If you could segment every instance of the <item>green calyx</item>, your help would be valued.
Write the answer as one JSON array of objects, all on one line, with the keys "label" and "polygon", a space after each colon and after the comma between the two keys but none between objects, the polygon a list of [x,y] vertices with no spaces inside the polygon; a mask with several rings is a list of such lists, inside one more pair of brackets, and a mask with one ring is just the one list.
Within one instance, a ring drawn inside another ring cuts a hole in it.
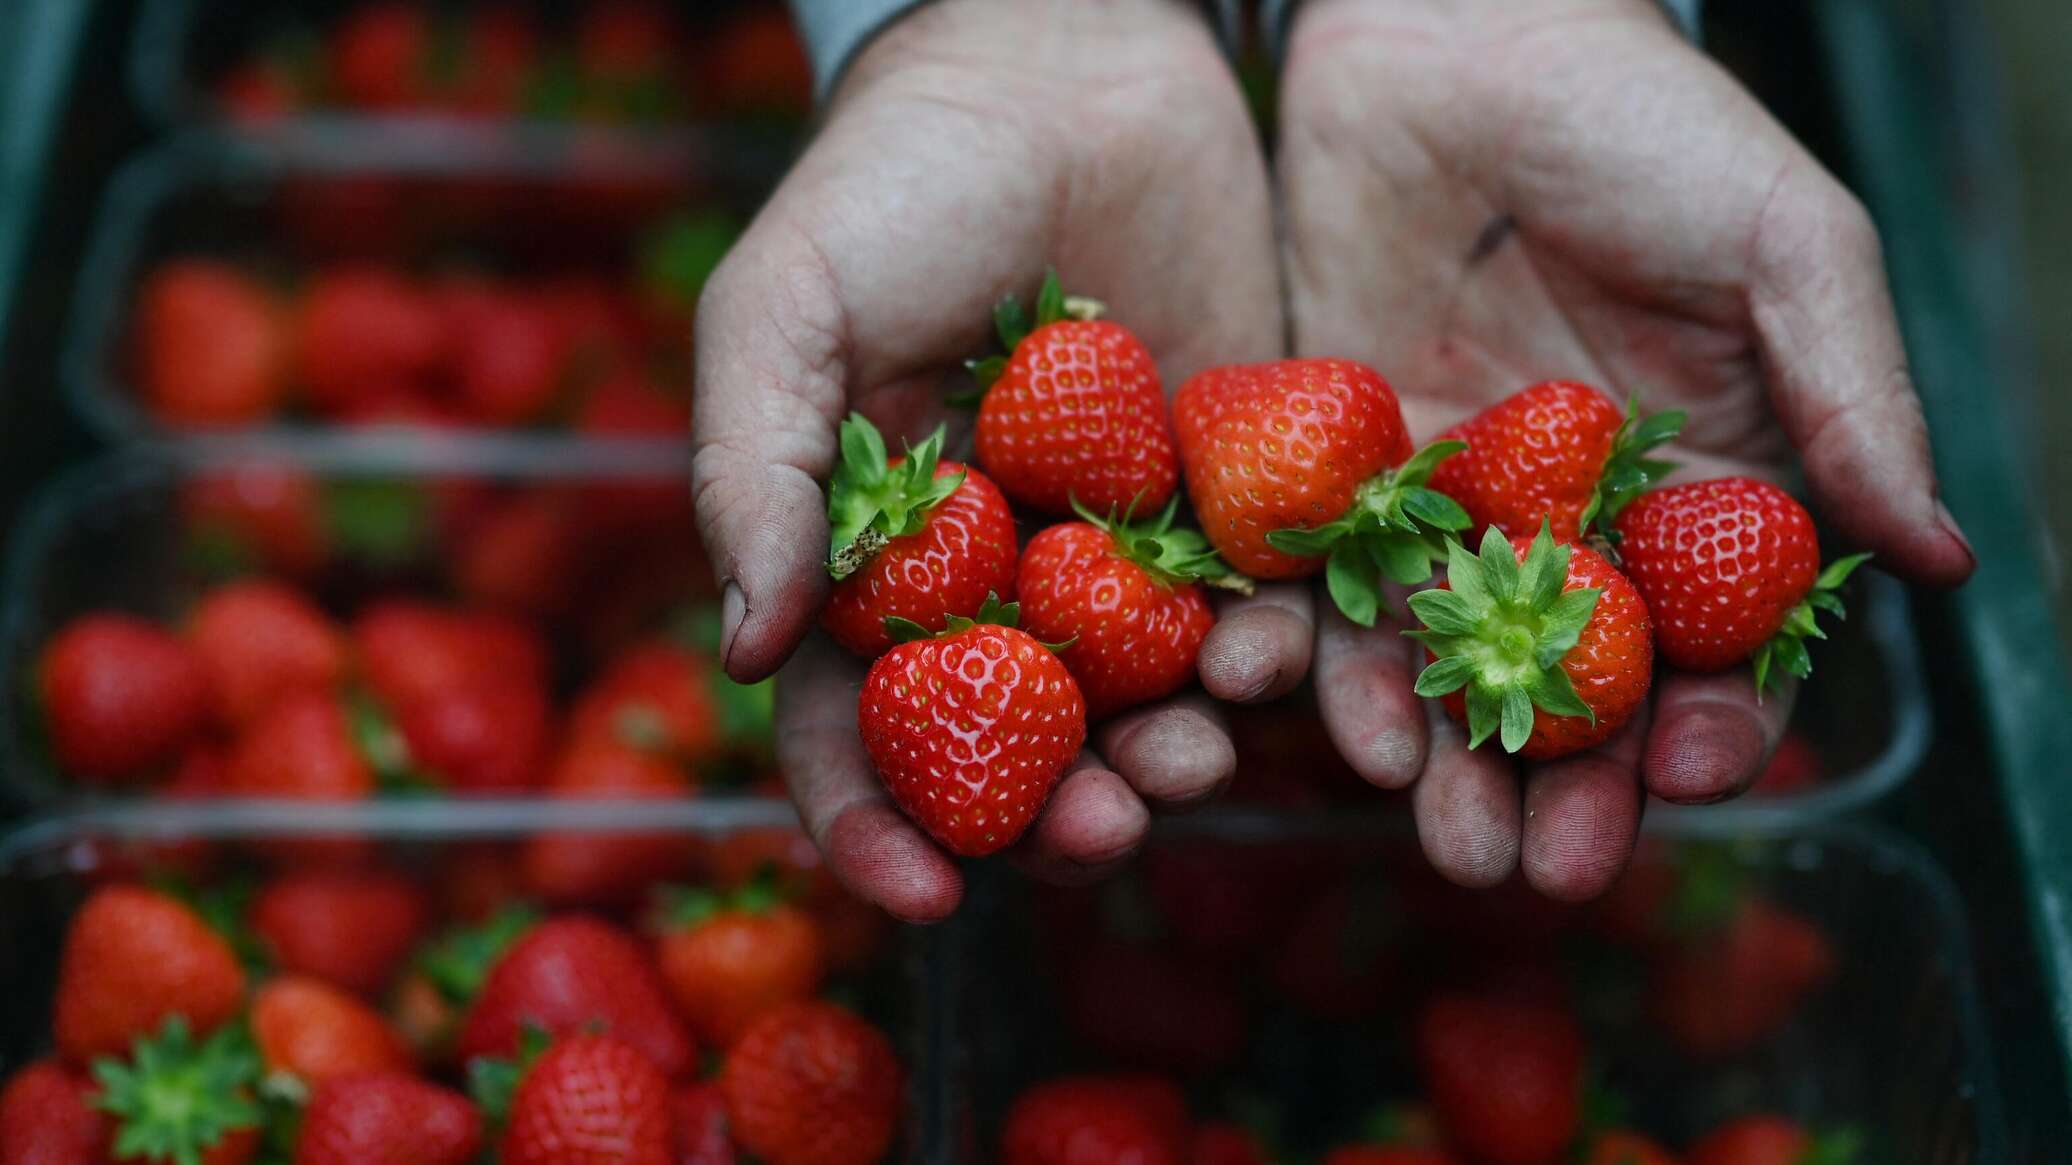
[{"label": "green calyx", "polygon": [[1855,1128],[1834,1129],[1817,1135],[1796,1161],[1794,1165],[1854,1165],[1859,1160],[1863,1137]]},{"label": "green calyx", "polygon": [[952,397],[951,404],[974,405],[1005,370],[1008,359],[1021,342],[1035,329],[1067,319],[1094,320],[1106,312],[1105,304],[1091,298],[1065,295],[1054,269],[1047,269],[1034,304],[1034,322],[1012,294],[1004,296],[993,309],[995,331],[1003,353],[965,362],[978,385],[977,392]]},{"label": "green calyx", "polygon": [[228,1135],[262,1125],[263,1111],[253,1091],[260,1077],[261,1061],[246,1031],[229,1025],[197,1042],[183,1016],[170,1016],[156,1035],[138,1036],[127,1062],[112,1057],[96,1060],[92,1069],[101,1091],[96,1105],[115,1119],[117,1127],[113,1148],[115,1158],[163,1160],[180,1165],[199,1165],[206,1153]]},{"label": "green calyx", "polygon": [[1752,658],[1755,683],[1759,702],[1765,694],[1771,675],[1780,670],[1800,679],[1808,678],[1812,672],[1811,660],[1804,641],[1809,638],[1825,639],[1826,635],[1817,625],[1817,615],[1824,610],[1838,618],[1846,618],[1846,612],[1838,591],[1856,569],[1872,556],[1865,552],[1836,559],[1822,570],[1806,597],[1789,611],[1780,629],[1758,649]]},{"label": "green calyx", "polygon": [[[994,591],[989,593],[974,616],[947,615],[944,631],[933,631],[913,621],[897,616],[887,616],[884,620],[885,629],[895,644],[933,638],[947,638],[967,631],[978,625],[993,625],[1016,628],[1019,622],[1019,604],[1015,602],[1002,602]],[[1061,643],[1041,645],[1054,652],[1063,651],[1076,642],[1076,638]]]},{"label": "green calyx", "polygon": [[766,915],[789,899],[780,884],[774,864],[764,863],[747,882],[727,893],[708,887],[671,886],[662,888],[658,895],[658,917],[663,928],[670,931],[686,931],[695,929],[723,913]]},{"label": "green calyx", "polygon": [[477,925],[457,928],[446,932],[421,949],[413,965],[448,1002],[461,1006],[472,1002],[492,968],[504,953],[542,918],[539,911],[527,905],[511,905]]},{"label": "green calyx", "polygon": [[1383,578],[1409,587],[1430,579],[1433,562],[1444,555],[1447,535],[1469,528],[1470,517],[1453,499],[1425,485],[1437,464],[1467,447],[1462,441],[1447,440],[1431,443],[1400,465],[1361,484],[1348,511],[1335,520],[1313,528],[1287,528],[1269,532],[1267,542],[1277,550],[1300,557],[1326,557],[1325,581],[1334,602],[1350,621],[1370,628],[1386,607],[1381,588]]},{"label": "green calyx", "polygon": [[1676,467],[1674,462],[1647,457],[1647,453],[1679,435],[1688,417],[1684,410],[1668,410],[1642,416],[1637,395],[1629,398],[1624,421],[1614,435],[1612,447],[1601,469],[1596,490],[1579,518],[1578,536],[1589,532],[1594,523],[1600,536],[1609,542],[1616,542],[1619,534],[1611,527],[1619,512],[1654,483]]},{"label": "green calyx", "polygon": [[931,508],[953,495],[965,480],[965,473],[936,477],[944,436],[940,427],[918,446],[910,447],[904,460],[893,466],[880,432],[863,416],[853,413],[840,427],[841,457],[829,484],[828,515],[831,528],[829,575],[838,582],[857,572],[892,539],[921,531]]},{"label": "green calyx", "polygon": [[1167,587],[1196,583],[1248,595],[1254,592],[1254,581],[1228,567],[1198,530],[1173,525],[1178,510],[1179,498],[1177,493],[1156,517],[1141,523],[1132,523],[1133,508],[1118,517],[1112,509],[1105,517],[1092,512],[1073,497],[1071,507],[1082,520],[1109,534],[1117,552]]},{"label": "green calyx", "polygon": [[468,1092],[493,1127],[500,1128],[507,1123],[516,1091],[525,1073],[552,1045],[553,1037],[547,1030],[528,1021],[520,1027],[518,1054],[513,1058],[477,1057],[468,1063]]},{"label": "green calyx", "polygon": [[1429,589],[1410,596],[1409,605],[1425,627],[1404,633],[1422,643],[1437,657],[1419,676],[1414,687],[1419,696],[1438,697],[1464,690],[1471,748],[1498,734],[1505,752],[1517,752],[1530,737],[1536,708],[1553,715],[1595,718],[1559,665],[1593,616],[1600,593],[1595,587],[1564,591],[1572,549],[1555,543],[1545,521],[1521,563],[1507,538],[1492,527],[1484,534],[1479,553],[1471,554],[1456,541],[1448,540],[1448,589]]},{"label": "green calyx", "polygon": [[642,241],[639,258],[641,283],[658,297],[687,309],[694,308],[705,284],[742,232],[738,220],[721,210],[694,214],[688,213],[672,217]]},{"label": "green calyx", "polygon": [[1669,932],[1687,940],[1717,934],[1728,926],[1753,892],[1747,870],[1728,845],[1694,843],[1683,848],[1678,857],[1674,890],[1666,908],[1664,921]]}]

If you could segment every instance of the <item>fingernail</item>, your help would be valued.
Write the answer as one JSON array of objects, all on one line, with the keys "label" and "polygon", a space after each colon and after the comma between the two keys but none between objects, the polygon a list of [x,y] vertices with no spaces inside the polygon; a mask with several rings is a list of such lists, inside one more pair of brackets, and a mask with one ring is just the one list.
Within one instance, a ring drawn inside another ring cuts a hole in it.
[{"label": "fingernail", "polygon": [[720,645],[721,664],[723,668],[729,665],[734,642],[745,616],[745,599],[737,583],[730,580],[725,585],[722,597],[722,629]]},{"label": "fingernail", "polygon": [[1975,567],[1977,561],[1976,554],[1967,538],[1959,526],[1954,516],[1943,502],[1938,500],[1936,504],[1937,520],[1944,532],[1964,550]]}]

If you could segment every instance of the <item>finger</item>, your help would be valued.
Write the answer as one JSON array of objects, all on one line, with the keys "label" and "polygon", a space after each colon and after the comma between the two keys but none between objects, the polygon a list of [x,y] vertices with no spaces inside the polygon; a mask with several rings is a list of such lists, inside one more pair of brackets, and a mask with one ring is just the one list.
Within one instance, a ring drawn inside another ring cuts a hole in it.
[{"label": "finger", "polygon": [[1754,783],[1787,729],[1799,682],[1787,675],[1758,703],[1751,671],[1745,667],[1717,674],[1664,673],[1655,688],[1653,722],[1642,757],[1641,772],[1646,790],[1667,801],[1684,804],[1709,803],[1739,795]]},{"label": "finger", "polygon": [[1099,749],[1120,776],[1144,799],[1167,808],[1202,802],[1218,794],[1235,776],[1236,753],[1223,718],[1212,702],[1199,695],[1186,695],[1161,705],[1127,712],[1108,721],[1099,731]]},{"label": "finger", "polygon": [[1543,895],[1564,902],[1587,901],[1604,892],[1627,866],[1636,841],[1642,803],[1638,770],[1641,748],[1647,733],[1647,711],[1645,707],[1602,746],[1529,769],[1527,778],[1522,863],[1527,882]]},{"label": "finger", "polygon": [[836,876],[854,893],[908,922],[933,922],[948,917],[962,900],[963,878],[955,863],[894,805],[870,765],[857,732],[859,665],[822,637],[814,635],[781,671],[776,691],[777,757],[803,824]]},{"label": "finger", "polygon": [[1328,604],[1322,612],[1316,650],[1316,687],[1320,713],[1335,748],[1362,778],[1380,787],[1394,789],[1406,787],[1424,770],[1426,751],[1426,713],[1413,688],[1423,649],[1401,635],[1401,623],[1382,616],[1373,628],[1361,628]]},{"label": "finger", "polygon": [[692,483],[700,532],[722,590],[721,658],[729,674],[745,683],[773,673],[808,630],[827,590],[824,564],[828,532],[820,484],[831,472],[845,394],[848,324],[834,274],[802,233],[775,212],[759,218],[708,281],[696,317]]},{"label": "finger", "polygon": [[1091,751],[1084,751],[1059,782],[1037,822],[1012,851],[1016,864],[1037,878],[1062,884],[1076,884],[1099,880],[1128,860],[1142,844],[1150,823],[1149,811],[1120,775],[1109,769]]},{"label": "finger", "polygon": [[1252,596],[1225,600],[1198,657],[1198,671],[1205,689],[1216,698],[1239,704],[1275,699],[1293,689],[1309,670],[1314,636],[1314,607],[1311,588],[1305,584],[1262,584]]},{"label": "finger", "polygon": [[1886,568],[1926,583],[1952,586],[1970,575],[1976,559],[1952,516],[1938,501],[1927,431],[1907,367],[1875,229],[1861,205],[1808,158],[1781,178],[1758,225],[1751,278],[1751,313],[1775,408],[1800,456],[1823,511],[1851,543],[1872,551]]},{"label": "finger", "polygon": [[1428,860],[1442,876],[1459,885],[1482,888],[1498,885],[1517,868],[1521,834],[1520,802],[1514,765],[1495,749],[1469,750],[1464,729],[1446,714],[1438,701],[1426,701],[1428,753],[1425,769],[1411,790],[1412,808],[1421,846]]}]

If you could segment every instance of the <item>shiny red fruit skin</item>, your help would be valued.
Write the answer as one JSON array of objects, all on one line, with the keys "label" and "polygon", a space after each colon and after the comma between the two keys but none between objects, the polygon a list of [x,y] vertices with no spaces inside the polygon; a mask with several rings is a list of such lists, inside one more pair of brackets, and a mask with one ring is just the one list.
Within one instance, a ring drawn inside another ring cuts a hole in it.
[{"label": "shiny red fruit skin", "polygon": [[[1602,590],[1592,617],[1561,664],[1582,701],[1596,713],[1595,724],[1580,716],[1556,716],[1535,708],[1533,732],[1519,754],[1531,759],[1551,759],[1595,746],[1610,738],[1644,702],[1651,688],[1653,655],[1650,612],[1632,583],[1602,556],[1587,546],[1573,545],[1565,591],[1594,587]],[[1443,705],[1456,722],[1466,723],[1465,696],[1458,691],[1441,698]],[[1523,562],[1533,540],[1531,534],[1511,538],[1516,557]]]},{"label": "shiny red fruit skin", "polygon": [[1724,1057],[1745,1051],[1776,1035],[1792,1018],[1805,998],[1835,977],[1838,961],[1832,944],[1817,923],[1757,898],[1749,898],[1721,931],[1691,937],[1677,948],[1659,957],[1652,969],[1648,1001],[1649,1014],[1679,1048],[1694,1057]]},{"label": "shiny red fruit skin", "polygon": [[1063,320],[1036,329],[1016,346],[999,378],[985,392],[976,423],[976,447],[979,463],[1008,497],[1023,505],[1052,514],[1070,514],[1072,499],[1097,512],[1134,506],[1140,513],[1156,513],[1170,498],[1178,480],[1178,459],[1155,361],[1134,334],[1115,322]]},{"label": "shiny red fruit skin", "polygon": [[725,1096],[717,1081],[699,1081],[684,1087],[676,1095],[673,1107],[677,1134],[677,1165],[737,1165],[738,1158],[728,1129]]},{"label": "shiny red fruit skin", "polygon": [[1199,649],[1216,619],[1198,583],[1165,584],[1116,551],[1111,534],[1086,522],[1068,522],[1043,530],[1026,546],[1017,572],[1016,594],[1021,606],[1020,627],[1043,643],[1072,643],[1058,653],[1086,698],[1089,717],[1096,719],[1173,693],[1193,681]]},{"label": "shiny red fruit skin", "polygon": [[736,1144],[766,1165],[874,1165],[885,1158],[897,1129],[903,1091],[903,1073],[889,1041],[877,1028],[838,1005],[817,999],[786,1004],[763,1014],[742,1035],[727,1056],[719,1078]]},{"label": "shiny red fruit skin", "polygon": [[796,905],[780,904],[761,911],[723,910],[690,927],[663,931],[656,939],[656,960],[663,979],[682,1014],[704,1044],[728,1048],[759,1015],[789,1001],[813,997],[821,984],[826,960],[819,929],[812,917]]},{"label": "shiny red fruit skin", "polygon": [[634,1047],[618,1039],[594,1035],[581,1035],[559,1039],[524,1074],[513,1097],[509,1122],[498,1154],[501,1165],[676,1165],[670,1099],[666,1077]]},{"label": "shiny red fruit skin", "polygon": [[859,708],[859,732],[876,771],[903,810],[949,850],[964,856],[983,856],[1010,845],[1030,825],[1086,739],[1086,705],[1066,666],[1029,634],[1009,627],[978,625],[955,635],[900,644],[876,660],[865,678]]},{"label": "shiny red fruit skin", "polygon": [[1417,1020],[1415,1040],[1421,1073],[1436,1119],[1449,1141],[1473,1160],[1491,1165],[1543,1165],[1556,1160],[1575,1137],[1581,1118],[1584,1041],[1579,1027],[1565,1011],[1547,1004],[1500,997],[1442,995],[1429,1002]]},{"label": "shiny red fruit skin", "polygon": [[397,727],[407,745],[414,769],[451,791],[470,794],[522,792],[536,788],[543,782],[554,732],[553,712],[546,692],[521,681],[486,681],[463,687],[457,687],[411,704],[397,717]]},{"label": "shiny red fruit skin", "polygon": [[887,616],[903,617],[935,632],[944,629],[948,615],[973,616],[990,593],[1005,601],[1012,599],[1017,556],[1014,521],[1004,496],[985,475],[953,461],[939,461],[936,477],[965,472],[964,483],[930,512],[921,531],[892,540],[856,573],[834,585],[821,623],[843,647],[862,656],[879,656],[893,645],[883,623]]},{"label": "shiny red fruit skin", "polygon": [[1062,1078],[1030,1087],[1017,1098],[1004,1120],[999,1155],[1000,1165],[1184,1165],[1189,1124],[1184,1099],[1173,1082],[1153,1076],[1087,1076]]},{"label": "shiny red fruit skin", "polygon": [[205,594],[188,618],[188,638],[211,676],[223,723],[234,728],[252,723],[285,694],[334,691],[347,671],[347,647],[343,634],[317,606],[296,589],[267,579],[228,583]]},{"label": "shiny red fruit skin", "polygon": [[333,1078],[379,1072],[408,1072],[413,1069],[412,1056],[402,1037],[383,1014],[361,999],[313,977],[288,975],[268,979],[253,995],[249,1015],[250,1028],[267,1073],[285,1073],[313,1085]]},{"label": "shiny red fruit skin", "polygon": [[1206,538],[1234,569],[1258,579],[1301,578],[1321,571],[1324,559],[1291,556],[1269,546],[1266,534],[1281,528],[1312,528],[1337,519],[1349,508],[1361,483],[1406,459],[1413,451],[1394,391],[1375,370],[1346,359],[1305,359],[1211,369],[1182,385],[1173,407],[1189,493]]},{"label": "shiny red fruit skin", "polygon": [[[619,906],[638,898],[654,882],[682,876],[694,852],[684,837],[661,832],[614,833],[582,831],[539,833],[525,842],[520,863],[530,892],[555,905]],[[682,799],[693,795],[694,789],[684,771],[669,761],[616,742],[585,741],[571,744],[549,772],[544,795],[554,799]]]},{"label": "shiny red fruit skin", "polygon": [[1798,1165],[1814,1140],[1801,1126],[1783,1117],[1758,1115],[1741,1118],[1718,1127],[1688,1148],[1685,1165]]},{"label": "shiny red fruit skin", "polygon": [[334,696],[318,693],[297,693],[278,702],[253,724],[231,753],[225,790],[232,796],[332,800],[353,800],[371,795],[376,787],[374,773],[359,750],[342,707]]},{"label": "shiny red fruit skin", "polygon": [[135,313],[136,370],[147,407],[159,421],[178,427],[220,427],[246,425],[263,419],[278,409],[286,386],[281,372],[284,333],[279,310],[268,290],[232,266],[203,260],[169,262],[154,271],[140,291]]},{"label": "shiny red fruit skin", "polygon": [[99,1090],[89,1076],[53,1058],[32,1062],[15,1072],[0,1091],[0,1163],[7,1165],[96,1165],[108,1159],[110,1136],[107,1120],[95,1106]]},{"label": "shiny red fruit skin", "polygon": [[565,331],[540,301],[510,291],[471,291],[453,297],[446,310],[453,367],[453,390],[465,417],[485,425],[520,425],[539,418],[555,401],[563,386],[566,360]]},{"label": "shiny red fruit skin", "polygon": [[686,764],[709,759],[719,742],[720,714],[712,688],[713,662],[703,654],[666,641],[658,640],[631,648],[620,654],[578,699],[570,715],[569,734],[576,741],[609,741],[670,757]]},{"label": "shiny red fruit skin", "polygon": [[423,893],[411,878],[379,870],[311,870],[285,872],[263,887],[253,901],[246,921],[281,971],[317,977],[367,998],[377,998],[387,989],[423,931],[429,912]]},{"label": "shiny red fruit skin", "polygon": [[446,357],[444,328],[430,298],[398,274],[376,267],[345,267],[313,278],[299,306],[294,343],[297,377],[309,406],[326,415],[347,411],[364,394],[416,383],[434,372]]},{"label": "shiny red fruit skin", "polygon": [[187,905],[167,895],[133,885],[117,884],[98,890],[72,918],[61,958],[53,1021],[54,1041],[59,1051],[75,1065],[103,1055],[126,1056],[135,1037],[156,1031],[167,1016],[181,1013],[198,1035],[236,1016],[244,1000],[246,976],[234,950]]},{"label": "shiny red fruit skin", "polygon": [[672,1079],[683,1075],[697,1064],[697,1047],[674,1011],[645,949],[626,931],[588,915],[564,915],[542,922],[515,943],[494,965],[466,1017],[457,1046],[462,1062],[480,1056],[510,1057],[518,1053],[522,1029],[530,1023],[558,1036],[596,1031],[625,1042]]},{"label": "shiny red fruit skin", "polygon": [[391,708],[400,708],[450,689],[488,681],[512,681],[543,688],[547,681],[546,647],[531,627],[511,620],[408,600],[391,600],[363,607],[352,628],[353,646],[368,686]]},{"label": "shiny red fruit skin", "polygon": [[1573,381],[1546,381],[1513,394],[1443,433],[1440,438],[1465,441],[1469,447],[1440,463],[1429,478],[1428,486],[1455,499],[1474,521],[1466,542],[1473,546],[1482,528],[1493,524],[1508,537],[1531,537],[1546,519],[1558,542],[1577,537],[1580,518],[1596,491],[1604,464],[1624,417],[1620,409],[1599,390]]},{"label": "shiny red fruit skin", "polygon": [[343,1076],[317,1085],[303,1114],[293,1160],[295,1165],[467,1165],[479,1154],[483,1136],[482,1116],[464,1096],[404,1072]]},{"label": "shiny red fruit skin", "polygon": [[1665,661],[1683,670],[1707,672],[1722,671],[1745,661],[1781,628],[1790,610],[1805,598],[1820,573],[1819,548],[1811,516],[1799,502],[1777,486],[1745,477],[1729,477],[1648,491],[1622,511],[1616,522],[1622,566],[1645,599],[1654,618],[1657,645]]},{"label": "shiny red fruit skin", "polygon": [[36,667],[42,710],[58,765],[68,777],[95,784],[119,782],[172,762],[202,729],[212,709],[213,696],[202,661],[188,645],[144,620],[120,614],[91,614],[73,620],[46,646]]}]

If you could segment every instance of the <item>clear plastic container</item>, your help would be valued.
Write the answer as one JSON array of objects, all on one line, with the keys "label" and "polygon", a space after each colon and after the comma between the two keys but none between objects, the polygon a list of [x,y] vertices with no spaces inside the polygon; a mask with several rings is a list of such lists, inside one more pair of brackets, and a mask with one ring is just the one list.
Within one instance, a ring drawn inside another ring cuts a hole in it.
[{"label": "clear plastic container", "polygon": [[[1723,1120],[1759,1111],[1781,1112],[1821,1129],[1851,1128],[1863,1138],[1863,1160],[1888,1165],[1997,1165],[2011,1158],[1959,902],[1945,875],[1912,843],[1886,831],[1830,823],[1765,834],[1680,821],[1651,828],[1642,855],[1656,864],[1700,845],[1774,905],[1813,922],[1831,944],[1833,974],[1745,1049],[1700,1056],[1678,1048],[1649,1010],[1647,965],[1640,947],[1613,943],[1610,917],[1556,906],[1515,885],[1479,893],[1444,886],[1423,865],[1399,818],[1212,812],[1166,822],[1133,871],[1106,887],[1058,892],[1009,875],[975,886],[949,953],[961,963],[945,1045],[960,1107],[958,1159],[992,1161],[1005,1112],[1024,1087],[1059,1075],[1139,1070],[1167,1073],[1184,1083],[1195,1118],[1264,1118],[1285,1154],[1308,1161],[1330,1145],[1358,1140],[1375,1111],[1419,1096],[1408,1021],[1426,991],[1497,978],[1518,990],[1544,989],[1540,976],[1557,967],[1586,1036],[1590,1090],[1623,1101],[1620,1122],[1679,1148]],[[1361,1011],[1334,1012],[1345,1003],[1300,1003],[1281,959],[1382,951]],[[1337,937],[1327,946],[1302,938],[1311,913],[1335,889],[1351,894]],[[1149,971],[1111,952],[1136,949],[1185,971]]]},{"label": "clear plastic container", "polygon": [[[685,134],[660,143],[631,143],[607,137],[517,133],[488,138],[436,124],[390,126],[345,120],[301,125],[261,138],[197,130],[180,135],[131,160],[110,183],[84,258],[59,364],[68,402],[92,430],[110,442],[196,434],[162,426],[141,406],[127,362],[132,297],[160,260],[197,255],[230,260],[267,275],[292,275],[326,262],[371,260],[418,271],[434,259],[444,268],[521,276],[591,275],[621,286],[635,282],[638,243],[673,211],[705,207],[745,221],[775,177],[775,162],[721,135]],[[461,434],[558,443],[582,439],[609,445],[653,443],[653,438],[579,438],[552,428],[453,430]],[[356,432],[310,418],[285,417],[237,432]]]},{"label": "clear plastic container", "polygon": [[[797,827],[795,813],[782,801],[746,799],[549,805],[534,801],[480,802],[458,807],[435,804],[292,807],[278,804],[226,802],[209,805],[111,806],[39,818],[0,838],[0,918],[5,918],[8,941],[0,946],[0,970],[14,1003],[0,1013],[0,1062],[11,1071],[49,1048],[52,999],[65,925],[86,895],[99,883],[140,877],[157,861],[177,861],[184,872],[208,863],[188,881],[204,888],[216,879],[249,876],[268,867],[255,853],[303,839],[361,838],[387,866],[421,878],[436,905],[452,888],[440,879],[444,860],[463,848],[478,855],[549,831],[556,837],[654,835],[681,837],[687,849],[745,832]],[[930,954],[935,932],[885,922],[873,958],[830,979],[845,1002],[879,1024],[892,1038],[906,1072],[907,1113],[892,1162],[942,1164],[940,1075],[932,1069],[940,1044],[930,1006],[941,961]]]}]

